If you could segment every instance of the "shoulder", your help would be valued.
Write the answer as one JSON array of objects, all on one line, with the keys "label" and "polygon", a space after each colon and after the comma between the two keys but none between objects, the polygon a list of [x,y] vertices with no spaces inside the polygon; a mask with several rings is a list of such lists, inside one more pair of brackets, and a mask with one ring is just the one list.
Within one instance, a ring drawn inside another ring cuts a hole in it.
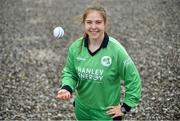
[{"label": "shoulder", "polygon": [[77,46],[77,48],[81,46],[83,43],[83,37],[81,37],[72,42],[69,46],[69,48],[76,48]]},{"label": "shoulder", "polygon": [[122,44],[118,41],[112,37],[109,37],[109,48],[112,49],[113,47],[114,54],[116,54],[119,60],[125,64],[130,64],[128,63],[133,62],[131,58]]},{"label": "shoulder", "polygon": [[71,43],[68,47],[68,53],[70,53],[74,55],[75,54],[79,53],[82,48],[84,42],[83,39],[84,41],[83,37],[81,37],[77,39]]},{"label": "shoulder", "polygon": [[119,53],[123,53],[127,54],[127,52],[123,45],[117,40],[114,38],[110,36],[109,37],[109,48],[113,49],[112,48],[115,50],[113,51],[117,51]]}]

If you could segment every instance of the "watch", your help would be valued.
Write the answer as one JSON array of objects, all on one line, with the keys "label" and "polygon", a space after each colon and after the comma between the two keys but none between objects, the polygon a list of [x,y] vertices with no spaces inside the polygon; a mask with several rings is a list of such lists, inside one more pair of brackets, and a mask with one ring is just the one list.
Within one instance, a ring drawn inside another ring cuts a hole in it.
[{"label": "watch", "polygon": [[127,112],[125,108],[123,107],[121,107],[121,112],[124,114],[128,113]]}]

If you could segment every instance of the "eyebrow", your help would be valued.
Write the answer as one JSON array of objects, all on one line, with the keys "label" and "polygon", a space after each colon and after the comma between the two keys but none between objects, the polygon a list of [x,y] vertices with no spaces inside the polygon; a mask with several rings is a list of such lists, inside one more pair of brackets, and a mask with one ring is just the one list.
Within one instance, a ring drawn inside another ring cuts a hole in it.
[{"label": "eyebrow", "polygon": [[[94,21],[92,20],[87,20],[89,19],[85,20],[86,21]],[[102,20],[93,20],[96,21],[104,21]]]}]

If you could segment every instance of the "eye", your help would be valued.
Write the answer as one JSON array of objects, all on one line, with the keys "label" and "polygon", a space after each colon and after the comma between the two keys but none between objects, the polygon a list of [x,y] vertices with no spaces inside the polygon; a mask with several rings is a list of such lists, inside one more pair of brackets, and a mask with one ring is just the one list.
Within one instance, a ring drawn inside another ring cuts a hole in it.
[{"label": "eye", "polygon": [[86,21],[86,24],[92,24],[92,21]]},{"label": "eye", "polygon": [[96,21],[96,24],[101,24],[103,22],[101,21]]}]

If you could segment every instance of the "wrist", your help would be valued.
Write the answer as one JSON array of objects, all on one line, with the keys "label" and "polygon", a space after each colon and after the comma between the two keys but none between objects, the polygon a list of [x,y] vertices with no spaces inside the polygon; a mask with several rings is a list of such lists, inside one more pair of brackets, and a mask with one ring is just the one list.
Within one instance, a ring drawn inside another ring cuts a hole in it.
[{"label": "wrist", "polygon": [[123,104],[121,107],[121,112],[124,114],[128,113],[131,109],[131,107],[124,103]]},{"label": "wrist", "polygon": [[70,86],[66,85],[64,86],[60,89],[64,89],[70,92],[70,94],[72,94],[72,90]]},{"label": "wrist", "polygon": [[121,112],[124,114],[128,113],[127,112],[124,107],[121,107]]}]

